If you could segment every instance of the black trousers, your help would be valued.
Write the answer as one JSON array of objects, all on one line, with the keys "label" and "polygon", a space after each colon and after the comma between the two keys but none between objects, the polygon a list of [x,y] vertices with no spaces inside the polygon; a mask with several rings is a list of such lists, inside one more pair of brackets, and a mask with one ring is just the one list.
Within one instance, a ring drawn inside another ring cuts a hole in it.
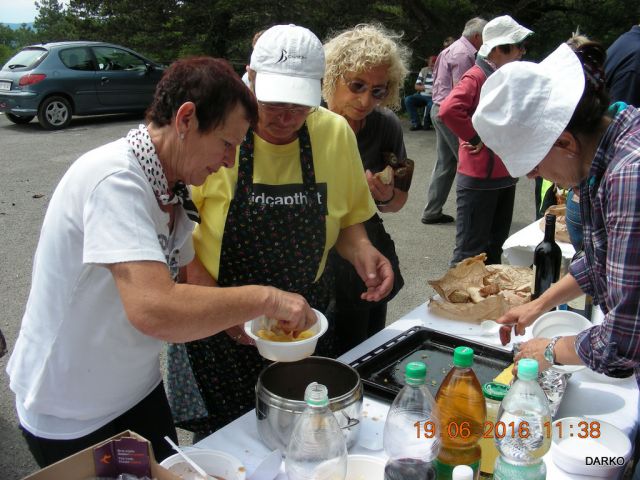
[{"label": "black trousers", "polygon": [[457,186],[456,242],[451,265],[470,257],[486,252],[487,256],[486,264],[501,264],[502,245],[508,237],[511,224],[515,197],[516,185],[510,187],[493,190],[475,190]]},{"label": "black trousers", "polygon": [[131,430],[151,441],[155,458],[159,462],[174,453],[163,437],[168,436],[178,443],[177,435],[162,381],[148,396],[131,409],[94,432],[81,438],[66,440],[54,440],[37,437],[21,427],[22,433],[33,456],[39,466],[43,468],[60,460],[94,445],[126,430]]},{"label": "black trousers", "polygon": [[336,332],[336,338],[338,345],[338,354],[341,355],[353,348],[378,332],[385,327],[387,310],[387,303],[377,303],[363,306],[345,303],[336,303],[335,309],[333,313],[334,317]]}]

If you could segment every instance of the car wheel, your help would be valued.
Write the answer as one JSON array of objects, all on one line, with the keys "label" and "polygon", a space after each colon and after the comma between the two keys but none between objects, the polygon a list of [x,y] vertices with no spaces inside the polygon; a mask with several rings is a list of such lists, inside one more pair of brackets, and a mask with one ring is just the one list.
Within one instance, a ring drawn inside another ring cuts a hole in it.
[{"label": "car wheel", "polygon": [[53,130],[65,128],[71,120],[72,114],[71,106],[68,100],[60,96],[52,96],[45,99],[40,105],[38,112],[38,120],[42,127],[49,130]]},{"label": "car wheel", "polygon": [[21,116],[10,113],[6,113],[6,116],[12,123],[17,124],[26,124],[30,122],[35,116],[34,115],[26,116]]}]

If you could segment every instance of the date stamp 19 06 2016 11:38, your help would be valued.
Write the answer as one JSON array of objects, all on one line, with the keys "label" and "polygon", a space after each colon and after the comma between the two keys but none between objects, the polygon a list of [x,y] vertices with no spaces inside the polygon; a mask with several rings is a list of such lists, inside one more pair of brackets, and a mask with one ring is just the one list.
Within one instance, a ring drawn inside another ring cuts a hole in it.
[{"label": "date stamp 19 06 2016 11:38", "polygon": [[[568,429],[561,423],[552,424],[548,421],[542,424],[543,434],[548,438],[553,436],[554,427],[558,438],[573,437],[583,439],[591,438],[595,439],[601,437],[600,421],[582,421],[568,425]],[[478,433],[473,431],[470,422],[451,422],[444,426],[439,433],[437,423],[430,421],[416,422],[415,425],[417,438],[431,439],[440,434],[452,439],[456,438],[465,439]],[[501,438],[508,437],[525,439],[531,435],[531,426],[527,421],[505,423],[501,421],[495,422],[485,421],[482,434],[482,438]]]}]

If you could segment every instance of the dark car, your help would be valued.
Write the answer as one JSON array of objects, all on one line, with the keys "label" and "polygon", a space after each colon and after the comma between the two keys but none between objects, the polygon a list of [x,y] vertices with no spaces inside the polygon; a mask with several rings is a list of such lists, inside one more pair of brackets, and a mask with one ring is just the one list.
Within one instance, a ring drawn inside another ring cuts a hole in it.
[{"label": "dark car", "polygon": [[117,45],[99,42],[75,41],[42,44],[25,47],[12,57],[0,71],[0,112],[5,112],[8,119],[17,124],[29,123],[36,115],[41,125],[47,129],[61,129],[68,125],[73,115],[86,115],[116,113],[141,112],[148,107],[153,97],[155,87],[163,73],[164,67],[127,48]]}]

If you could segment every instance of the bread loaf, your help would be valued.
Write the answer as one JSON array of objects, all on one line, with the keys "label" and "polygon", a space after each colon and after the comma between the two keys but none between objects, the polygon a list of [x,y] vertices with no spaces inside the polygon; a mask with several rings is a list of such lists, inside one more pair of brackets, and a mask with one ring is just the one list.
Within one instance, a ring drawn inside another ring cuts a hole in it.
[{"label": "bread loaf", "polygon": [[394,173],[394,172],[393,168],[391,166],[387,165],[384,170],[383,170],[373,175],[380,180],[380,181],[386,185],[392,184],[391,183],[393,179]]}]

